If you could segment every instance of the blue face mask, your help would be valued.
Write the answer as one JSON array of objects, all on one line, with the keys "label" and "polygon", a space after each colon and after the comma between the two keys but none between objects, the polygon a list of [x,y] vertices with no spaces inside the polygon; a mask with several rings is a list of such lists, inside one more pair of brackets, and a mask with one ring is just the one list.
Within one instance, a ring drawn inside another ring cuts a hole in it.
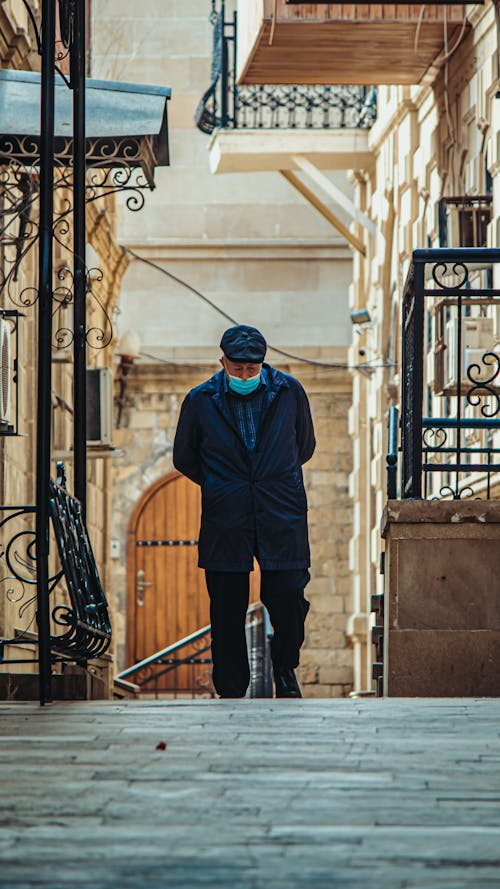
[{"label": "blue face mask", "polygon": [[260,371],[259,374],[255,376],[245,380],[229,375],[229,388],[236,393],[242,395],[246,395],[250,394],[256,390],[260,384],[261,380]]}]

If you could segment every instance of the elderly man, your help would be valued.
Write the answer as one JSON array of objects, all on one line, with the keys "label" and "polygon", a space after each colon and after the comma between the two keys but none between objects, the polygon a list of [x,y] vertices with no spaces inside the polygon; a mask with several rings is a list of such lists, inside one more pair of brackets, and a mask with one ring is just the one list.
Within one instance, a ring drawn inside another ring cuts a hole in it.
[{"label": "elderly man", "polygon": [[199,567],[205,569],[210,605],[214,686],[221,697],[244,697],[250,680],[244,621],[249,599],[249,575],[256,557],[261,569],[261,600],[268,609],[274,632],[271,648],[276,697],[302,697],[294,671],[304,637],[304,621],[310,605],[304,596],[310,562],[307,523],[307,505],[301,467],[314,453],[315,441],[308,399],[299,381],[265,363],[266,341],[256,328],[239,325],[226,330],[220,342],[222,371],[189,392],[182,406],[174,444],[174,466],[202,488],[202,515],[199,542]]}]

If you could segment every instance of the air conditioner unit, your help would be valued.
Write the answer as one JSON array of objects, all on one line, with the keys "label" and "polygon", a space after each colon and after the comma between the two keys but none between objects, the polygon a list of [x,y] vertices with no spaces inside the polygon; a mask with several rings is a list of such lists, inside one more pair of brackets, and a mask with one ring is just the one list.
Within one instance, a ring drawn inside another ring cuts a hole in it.
[{"label": "air conditioner unit", "polygon": [[11,357],[10,340],[11,328],[4,318],[0,317],[0,432],[10,431],[12,427],[11,422],[11,394],[12,378]]},{"label": "air conditioner unit", "polygon": [[[492,363],[485,363],[484,357],[486,352],[495,352],[494,323],[492,318],[472,318],[468,317],[462,319],[462,328],[461,385],[470,388],[473,384],[466,371],[473,365],[477,365],[473,373],[474,381],[479,383],[491,377],[496,365]],[[458,343],[458,325],[455,320],[451,320],[446,323],[444,340],[446,348],[446,387],[453,387],[457,385]]]},{"label": "air conditioner unit", "polygon": [[491,220],[492,214],[492,198],[490,194],[484,196],[472,197],[466,196],[441,199],[439,203],[439,238],[441,247],[487,247],[487,227]]},{"label": "air conditioner unit", "polygon": [[87,368],[86,377],[86,418],[87,442],[91,445],[111,446],[112,440],[113,392],[113,379],[111,370],[107,367],[101,368]]}]

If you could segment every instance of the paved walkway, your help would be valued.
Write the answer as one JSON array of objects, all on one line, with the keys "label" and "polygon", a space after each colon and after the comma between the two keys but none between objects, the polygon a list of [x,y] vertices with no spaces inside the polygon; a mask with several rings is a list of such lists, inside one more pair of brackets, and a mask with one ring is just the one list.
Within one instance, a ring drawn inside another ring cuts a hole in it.
[{"label": "paved walkway", "polygon": [[[0,704],[0,888],[43,887],[50,889],[190,889],[196,887],[243,889],[362,889],[500,887],[500,700],[374,700],[348,700],[59,703],[41,710],[33,704]],[[155,749],[163,741],[167,749]]]}]

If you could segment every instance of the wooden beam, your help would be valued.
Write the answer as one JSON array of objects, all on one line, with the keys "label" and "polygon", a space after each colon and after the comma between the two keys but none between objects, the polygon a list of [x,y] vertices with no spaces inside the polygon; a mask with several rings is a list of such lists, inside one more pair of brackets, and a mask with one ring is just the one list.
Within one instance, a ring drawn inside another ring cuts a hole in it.
[{"label": "wooden beam", "polygon": [[370,234],[376,235],[377,230],[375,225],[371,219],[359,210],[349,198],[320,170],[307,158],[302,155],[293,155],[292,159],[298,168],[308,176],[332,199],[337,203],[350,215],[353,220],[358,222],[366,228]]},{"label": "wooden beam", "polygon": [[281,174],[320,214],[347,240],[351,247],[357,250],[364,256],[366,256],[366,249],[362,241],[352,233],[336,215],[306,186],[302,182],[295,173],[288,170],[280,170]]}]

